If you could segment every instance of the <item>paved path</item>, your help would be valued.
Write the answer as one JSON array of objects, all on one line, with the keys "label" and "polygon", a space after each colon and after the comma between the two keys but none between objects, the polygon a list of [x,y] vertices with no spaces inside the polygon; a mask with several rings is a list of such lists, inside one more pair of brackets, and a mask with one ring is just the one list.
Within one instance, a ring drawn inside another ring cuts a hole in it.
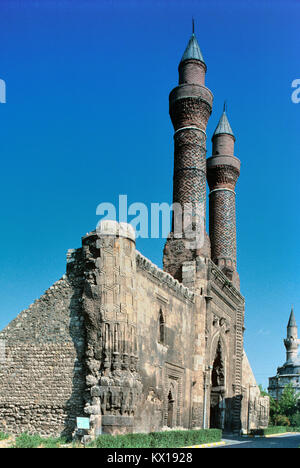
[{"label": "paved path", "polygon": [[218,448],[296,448],[300,447],[300,434],[298,433],[296,434],[292,434],[280,436],[274,436],[266,438],[235,438],[234,440],[226,439],[222,439],[226,442],[226,446],[215,447]]}]

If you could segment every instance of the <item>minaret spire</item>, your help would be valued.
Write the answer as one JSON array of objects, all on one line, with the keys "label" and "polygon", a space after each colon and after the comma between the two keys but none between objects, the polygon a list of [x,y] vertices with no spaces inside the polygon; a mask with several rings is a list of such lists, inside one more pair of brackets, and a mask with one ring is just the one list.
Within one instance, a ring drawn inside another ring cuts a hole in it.
[{"label": "minaret spire", "polygon": [[[214,138],[216,135],[225,134],[231,135],[234,139],[235,140],[234,134],[231,127],[226,113],[227,111],[227,102],[225,101],[224,100],[223,111],[213,136],[213,141],[214,143]],[[232,150],[233,152],[233,147]]]},{"label": "minaret spire", "polygon": [[[194,69],[197,65],[198,71],[198,75],[201,68],[203,68],[204,74],[204,76],[202,72],[201,74],[202,79],[203,79],[206,71],[206,67],[202,53],[198,42],[195,33],[195,28],[194,19],[192,19],[192,34],[190,38],[187,46],[182,57],[179,67],[179,74],[182,63],[189,60],[197,61],[194,65]],[[188,64],[184,64],[185,68]],[[198,80],[197,82],[192,84],[198,84]],[[196,63],[200,62],[203,64]]]},{"label": "minaret spire", "polygon": [[294,362],[297,358],[298,353],[298,349],[300,342],[298,338],[298,329],[294,313],[294,310],[293,305],[292,307],[287,328],[287,337],[284,341],[284,344],[286,348],[287,354],[287,363]]},{"label": "minaret spire", "polygon": [[288,324],[288,328],[290,328],[294,326],[297,327],[296,320],[295,321],[294,308],[292,304],[292,306],[290,316]]}]

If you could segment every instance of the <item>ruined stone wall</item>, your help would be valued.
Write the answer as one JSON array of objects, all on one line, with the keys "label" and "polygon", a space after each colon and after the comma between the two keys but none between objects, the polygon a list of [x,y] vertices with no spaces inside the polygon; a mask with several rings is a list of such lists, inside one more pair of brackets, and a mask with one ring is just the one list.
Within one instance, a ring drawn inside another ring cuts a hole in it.
[{"label": "ruined stone wall", "polygon": [[17,434],[22,432],[37,433],[44,435],[69,435],[74,429],[76,416],[83,415],[84,367],[83,359],[84,343],[84,328],[80,302],[81,290],[80,277],[71,274],[70,277],[65,276],[51,287],[46,293],[26,310],[20,313],[0,334],[0,338],[5,344],[5,359],[0,362],[0,431]]},{"label": "ruined stone wall", "polygon": [[270,404],[268,396],[262,396],[246,354],[244,351],[243,355],[242,378],[242,389],[243,395],[241,415],[243,433],[244,432],[248,433],[252,429],[263,428],[268,426],[269,418],[269,406]]},{"label": "ruined stone wall", "polygon": [[180,283],[137,252],[137,283],[136,296],[139,355],[139,370],[143,387],[141,400],[135,420],[135,431],[140,432],[156,431],[166,426],[181,427],[189,428],[191,424],[191,401],[194,357],[195,325],[195,316],[194,293]]}]

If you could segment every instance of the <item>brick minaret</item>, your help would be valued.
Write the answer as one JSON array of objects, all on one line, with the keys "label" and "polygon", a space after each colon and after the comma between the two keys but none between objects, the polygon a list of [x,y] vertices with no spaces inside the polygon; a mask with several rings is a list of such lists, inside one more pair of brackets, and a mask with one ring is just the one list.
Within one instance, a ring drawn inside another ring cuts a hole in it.
[{"label": "brick minaret", "polygon": [[211,92],[205,85],[206,66],[196,38],[193,32],[179,65],[179,85],[171,91],[169,99],[170,116],[174,127],[174,167],[173,190],[173,203],[181,205],[185,227],[180,235],[175,232],[177,225],[173,218],[172,230],[166,243],[164,251],[164,269],[180,281],[182,280],[182,262],[193,260],[198,256],[210,257],[210,242],[205,230],[206,198],[206,126],[212,110],[213,97]]},{"label": "brick minaret", "polygon": [[235,196],[235,186],[240,173],[240,160],[234,156],[234,148],[235,138],[229,123],[226,113],[226,108],[224,104],[224,110],[217,127],[212,138],[213,145],[212,152],[212,156],[207,161],[207,167],[208,183],[210,188],[209,201],[209,218],[211,249],[211,257],[214,262],[226,275],[239,290],[239,276],[236,269],[237,265],[236,244],[236,219]]}]

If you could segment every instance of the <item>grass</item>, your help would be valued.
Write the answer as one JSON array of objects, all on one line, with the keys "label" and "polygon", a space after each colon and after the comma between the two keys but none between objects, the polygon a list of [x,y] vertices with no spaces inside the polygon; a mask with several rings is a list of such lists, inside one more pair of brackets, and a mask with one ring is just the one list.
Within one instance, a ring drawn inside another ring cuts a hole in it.
[{"label": "grass", "polygon": [[24,433],[17,437],[16,438],[13,448],[36,448],[40,447],[45,448],[58,448],[62,445],[66,444],[66,440],[62,438],[55,438],[51,437],[47,438],[44,438],[38,435],[31,435]]},{"label": "grass", "polygon": [[205,430],[168,431],[162,432],[157,432],[146,434],[129,434],[113,436],[108,434],[105,434],[99,437],[89,445],[89,448],[176,448],[207,443],[217,442],[221,440],[222,434],[221,430],[215,429],[207,429]]},{"label": "grass", "polygon": [[[155,432],[148,434],[132,434],[118,435],[114,436],[107,434],[100,436],[87,447],[90,448],[176,448],[207,443],[220,441],[223,433],[217,429],[207,429],[205,430],[176,430],[160,432]],[[11,440],[10,448],[59,448],[68,443],[64,438],[42,437],[38,434],[34,435],[23,433],[15,438],[15,440]],[[0,440],[8,439],[10,436],[0,432]],[[68,446],[71,448],[77,448],[82,446],[74,443]]]}]

